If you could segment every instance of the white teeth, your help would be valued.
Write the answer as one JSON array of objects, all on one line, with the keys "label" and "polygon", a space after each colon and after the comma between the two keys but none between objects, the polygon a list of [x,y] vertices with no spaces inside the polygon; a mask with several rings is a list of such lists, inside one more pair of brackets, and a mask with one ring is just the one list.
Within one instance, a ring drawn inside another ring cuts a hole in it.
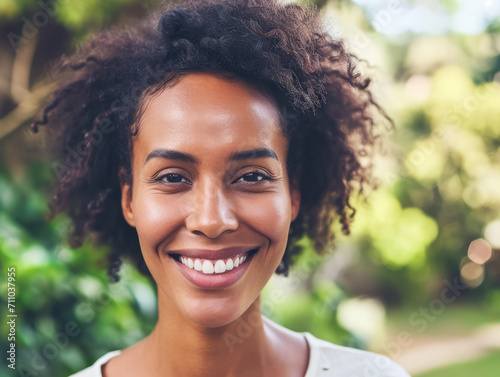
[{"label": "white teeth", "polygon": [[226,264],[221,260],[217,260],[214,266],[215,272],[216,273],[222,273],[226,271]]},{"label": "white teeth", "polygon": [[201,271],[203,269],[201,263],[199,259],[196,259],[194,263],[194,269],[198,271]]},{"label": "white teeth", "polygon": [[197,271],[201,272],[205,274],[218,274],[226,272],[238,267],[247,260],[247,254],[240,256],[233,259],[221,260],[217,260],[213,265],[212,261],[206,260],[195,259],[195,260],[181,256],[180,257],[180,261],[189,268],[193,268]]},{"label": "white teeth", "polygon": [[214,267],[212,263],[207,260],[206,259],[203,263],[203,273],[206,274],[212,274],[214,271]]}]

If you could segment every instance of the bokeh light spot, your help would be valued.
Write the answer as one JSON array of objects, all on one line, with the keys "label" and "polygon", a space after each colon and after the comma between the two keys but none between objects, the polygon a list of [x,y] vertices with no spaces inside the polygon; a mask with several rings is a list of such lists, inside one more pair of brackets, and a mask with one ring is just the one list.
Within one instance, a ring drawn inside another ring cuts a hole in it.
[{"label": "bokeh light spot", "polygon": [[496,221],[491,222],[487,225],[485,229],[484,236],[486,240],[492,247],[496,249],[500,249],[500,220],[496,220]]},{"label": "bokeh light spot", "polygon": [[468,250],[468,256],[471,261],[477,264],[483,264],[487,262],[491,258],[492,254],[492,248],[490,244],[486,240],[482,239],[476,239],[470,243]]},{"label": "bokeh light spot", "polygon": [[473,288],[478,287],[484,280],[484,265],[479,265],[473,262],[469,262],[464,265],[461,269],[461,276],[463,281],[469,286]]},{"label": "bokeh light spot", "polygon": [[405,88],[407,95],[416,100],[421,101],[425,101],[429,97],[431,86],[430,80],[427,76],[421,75],[413,75],[406,81]]}]

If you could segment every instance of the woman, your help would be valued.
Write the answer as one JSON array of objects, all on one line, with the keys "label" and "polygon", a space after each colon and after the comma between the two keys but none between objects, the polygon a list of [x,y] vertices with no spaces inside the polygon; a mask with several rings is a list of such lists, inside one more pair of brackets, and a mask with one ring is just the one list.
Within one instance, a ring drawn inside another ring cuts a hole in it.
[{"label": "woman", "polygon": [[304,234],[313,239],[319,251],[332,240],[331,224],[336,216],[347,234],[353,211],[348,202],[353,191],[362,188],[369,177],[369,169],[360,160],[374,144],[374,115],[386,116],[370,96],[367,80],[355,72],[355,58],[322,29],[319,13],[312,8],[266,0],[189,1],[150,18],[137,28],[102,32],[84,45],[74,56],[62,59],[56,69],[61,81],[51,103],[45,108],[42,120],[32,124],[35,131],[40,124],[59,135],[57,150],[62,161],[55,166],[58,177],[52,205],[52,213],[67,212],[73,220],[72,245],[77,246],[91,233],[95,242],[110,245],[109,274],[116,281],[122,256],[130,259],[143,273],[151,275],[158,287],[159,320],[153,332],[144,340],[124,350],[111,352],[74,376],[293,376],[408,376],[404,370],[384,356],[331,344],[306,332],[300,334],[279,326],[260,313],[260,292],[274,272],[286,275],[295,255],[302,251],[295,244]]}]

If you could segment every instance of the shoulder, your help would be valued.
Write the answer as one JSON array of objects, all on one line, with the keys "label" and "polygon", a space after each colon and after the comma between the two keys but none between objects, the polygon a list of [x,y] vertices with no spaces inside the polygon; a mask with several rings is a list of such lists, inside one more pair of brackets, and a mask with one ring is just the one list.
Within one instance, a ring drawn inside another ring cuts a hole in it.
[{"label": "shoulder", "polygon": [[305,377],[362,377],[366,376],[381,377],[410,377],[408,373],[400,366],[388,357],[371,352],[342,346],[331,343],[317,338],[306,331],[304,334],[311,348],[309,366]]},{"label": "shoulder", "polygon": [[118,350],[119,351],[113,351],[106,354],[101,357],[95,361],[95,363],[88,367],[68,377],[102,377],[101,371],[101,367],[112,358],[120,354],[122,352]]}]

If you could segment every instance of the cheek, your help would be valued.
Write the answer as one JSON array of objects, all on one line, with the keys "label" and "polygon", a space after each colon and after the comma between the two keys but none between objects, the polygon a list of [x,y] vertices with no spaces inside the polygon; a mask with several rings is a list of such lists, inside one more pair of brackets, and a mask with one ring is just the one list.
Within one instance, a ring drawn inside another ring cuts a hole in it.
[{"label": "cheek", "polygon": [[291,209],[290,198],[285,189],[273,192],[257,194],[252,197],[238,199],[238,205],[237,205],[240,222],[243,222],[254,230],[267,238],[270,243],[275,245],[283,242],[283,240],[286,242],[291,219]]},{"label": "cheek", "polygon": [[182,205],[178,205],[176,201],[166,200],[166,196],[159,193],[142,192],[144,193],[138,193],[137,198],[134,202],[134,218],[136,222],[136,226],[142,250],[146,260],[149,254],[153,252],[156,254],[158,245],[163,241],[179,227],[179,221],[183,211]]}]

